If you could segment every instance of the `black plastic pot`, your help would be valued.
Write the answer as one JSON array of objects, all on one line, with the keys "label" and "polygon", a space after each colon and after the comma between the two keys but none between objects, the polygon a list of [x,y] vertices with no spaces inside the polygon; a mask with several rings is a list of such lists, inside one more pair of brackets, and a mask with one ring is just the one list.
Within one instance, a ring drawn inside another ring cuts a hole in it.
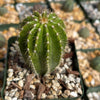
[{"label": "black plastic pot", "polygon": [[[8,49],[6,61],[6,65],[4,73],[4,82],[3,87],[1,91],[1,95],[3,100],[4,100],[4,92],[6,85],[7,74],[8,64],[8,60],[10,49],[10,45],[11,47],[13,42],[14,43],[16,39],[17,41],[17,37],[13,37],[9,39],[8,44]],[[72,50],[74,54],[73,58],[72,58],[74,65],[73,70],[75,70],[79,72],[80,74],[79,66],[78,68],[78,63],[76,53],[75,47],[74,43],[71,43]],[[59,100],[75,100],[79,98],[82,98],[84,93],[84,90],[83,81],[80,73],[81,83],[81,85],[83,94],[80,96],[76,98],[67,98],[63,99],[65,98],[59,99]],[[54,100],[58,100],[58,99],[51,99]]]},{"label": "black plastic pot", "polygon": [[[85,82],[83,78],[84,88],[84,96],[85,100],[89,100],[87,96],[88,93],[91,92],[96,92],[100,91],[100,85],[95,87],[88,87]],[[78,51],[86,53],[91,52],[95,52],[93,51],[99,50],[100,52],[100,48],[96,48],[92,49],[79,49],[75,51],[79,52]]]}]

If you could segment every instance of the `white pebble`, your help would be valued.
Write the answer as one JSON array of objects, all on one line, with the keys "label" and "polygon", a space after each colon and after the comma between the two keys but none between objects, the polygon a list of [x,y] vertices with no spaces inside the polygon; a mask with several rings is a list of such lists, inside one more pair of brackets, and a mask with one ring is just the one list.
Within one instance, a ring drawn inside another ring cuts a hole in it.
[{"label": "white pebble", "polygon": [[88,93],[87,95],[90,99],[91,98],[93,97],[92,93]]},{"label": "white pebble", "polygon": [[12,80],[14,81],[19,81],[20,79],[21,78],[17,78],[17,77]]},{"label": "white pebble", "polygon": [[70,96],[75,97],[77,97],[78,96],[77,92],[70,92]]},{"label": "white pebble", "polygon": [[58,79],[60,79],[60,77],[59,73],[56,73],[57,80]]},{"label": "white pebble", "polygon": [[80,78],[77,77],[76,80],[77,83],[80,83]]},{"label": "white pebble", "polygon": [[81,88],[78,88],[77,92],[80,94],[82,94],[82,92]]},{"label": "white pebble", "polygon": [[13,97],[15,98],[12,98],[12,100],[17,100],[17,97]]},{"label": "white pebble", "polygon": [[95,85],[95,81],[96,80],[92,79],[91,84],[92,85],[94,86]]},{"label": "white pebble", "polygon": [[98,100],[100,99],[98,94],[95,92],[92,93],[94,97]]},{"label": "white pebble", "polygon": [[69,68],[67,64],[64,64],[64,66],[66,69],[70,69]]},{"label": "white pebble", "polygon": [[19,95],[19,92],[16,92],[15,94],[15,98],[16,96],[18,99]]},{"label": "white pebble", "polygon": [[18,83],[19,86],[22,87],[23,87],[24,83],[23,80],[20,80]]},{"label": "white pebble", "polygon": [[44,99],[45,99],[47,95],[44,93],[43,92],[41,98]]},{"label": "white pebble", "polygon": [[8,72],[13,72],[13,69],[8,69]]},{"label": "white pebble", "polygon": [[35,89],[35,85],[30,85],[31,90],[32,89]]},{"label": "white pebble", "polygon": [[9,72],[11,73],[8,73],[8,77],[12,77],[13,76],[13,72]]},{"label": "white pebble", "polygon": [[5,100],[11,100],[11,97],[7,96],[5,96]]}]

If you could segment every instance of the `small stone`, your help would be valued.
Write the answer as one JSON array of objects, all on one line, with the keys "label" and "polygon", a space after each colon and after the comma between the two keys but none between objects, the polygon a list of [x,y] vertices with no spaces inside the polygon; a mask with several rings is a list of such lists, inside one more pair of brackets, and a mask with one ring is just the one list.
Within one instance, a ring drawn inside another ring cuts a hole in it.
[{"label": "small stone", "polygon": [[76,80],[77,83],[80,83],[80,78],[77,77]]},{"label": "small stone", "polygon": [[61,95],[65,98],[68,98],[68,95],[64,94]]},{"label": "small stone", "polygon": [[67,85],[68,89],[73,90],[73,88],[71,84],[69,82]]},{"label": "small stone", "polygon": [[58,79],[60,79],[60,77],[59,73],[56,73],[57,80]]},{"label": "small stone", "polygon": [[7,91],[5,91],[5,96],[8,96],[9,94],[9,92]]},{"label": "small stone", "polygon": [[61,95],[62,93],[61,89],[60,91],[59,89],[57,92],[57,95]]},{"label": "small stone", "polygon": [[96,80],[92,79],[91,84],[93,87],[95,85],[95,81]]},{"label": "small stone", "polygon": [[24,74],[23,72],[19,72],[18,75],[23,78]]},{"label": "small stone", "polygon": [[67,63],[68,65],[69,66],[73,63],[71,61]]},{"label": "small stone", "polygon": [[74,89],[75,85],[74,82],[73,84],[72,82],[71,85]]},{"label": "small stone", "polygon": [[13,97],[15,98],[12,98],[12,100],[17,100],[17,97]]},{"label": "small stone", "polygon": [[20,79],[21,78],[17,78],[17,77],[12,80],[14,81],[19,81]]},{"label": "small stone", "polygon": [[57,91],[57,87],[54,85],[51,87],[56,91]]},{"label": "small stone", "polygon": [[13,69],[8,69],[8,72],[13,72]]},{"label": "small stone", "polygon": [[69,68],[67,64],[64,64],[64,66],[66,69],[70,69]]},{"label": "small stone", "polygon": [[26,68],[25,70],[24,68],[23,74],[26,74],[27,72]]},{"label": "small stone", "polygon": [[13,76],[13,72],[9,72],[11,73],[8,73],[8,77],[12,77]]},{"label": "small stone", "polygon": [[5,96],[5,100],[12,100],[11,97],[7,96]]},{"label": "small stone", "polygon": [[70,96],[73,97],[77,97],[78,96],[77,92],[70,92]]},{"label": "small stone", "polygon": [[68,58],[67,57],[66,62],[69,62],[70,60],[70,58]]},{"label": "small stone", "polygon": [[7,81],[7,86],[9,86],[11,82],[9,81]]},{"label": "small stone", "polygon": [[47,96],[45,93],[42,93],[41,99],[45,99]]},{"label": "small stone", "polygon": [[22,87],[23,87],[24,83],[23,80],[20,80],[18,83],[19,86]]},{"label": "small stone", "polygon": [[15,98],[16,96],[18,99],[19,95],[19,92],[16,92],[15,94]]},{"label": "small stone", "polygon": [[65,90],[64,93],[65,94],[69,96],[70,95],[70,91],[69,90]]},{"label": "small stone", "polygon": [[98,94],[95,92],[92,93],[94,97],[98,100],[100,99]]},{"label": "small stone", "polygon": [[7,81],[10,82],[12,81],[14,77],[11,77],[7,78]]},{"label": "small stone", "polygon": [[31,90],[32,89],[35,89],[35,85],[30,85]]},{"label": "small stone", "polygon": [[53,90],[52,93],[55,97],[57,95],[56,91]]},{"label": "small stone", "polygon": [[92,93],[88,93],[87,95],[90,99],[91,98],[93,97]]},{"label": "small stone", "polygon": [[66,71],[65,67],[62,67],[62,72],[60,73],[64,73],[62,74],[66,73]]},{"label": "small stone", "polygon": [[46,84],[47,87],[50,88],[52,84],[50,83]]},{"label": "small stone", "polygon": [[82,94],[82,92],[81,88],[78,88],[77,92],[80,94]]},{"label": "small stone", "polygon": [[52,95],[48,95],[47,98],[50,99],[54,99],[54,96]]}]

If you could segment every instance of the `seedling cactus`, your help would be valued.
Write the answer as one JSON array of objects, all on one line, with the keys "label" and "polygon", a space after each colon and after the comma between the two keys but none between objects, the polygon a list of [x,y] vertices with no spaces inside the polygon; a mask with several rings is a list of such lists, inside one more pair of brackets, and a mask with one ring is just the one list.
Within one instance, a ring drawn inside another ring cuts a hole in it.
[{"label": "seedling cactus", "polygon": [[5,45],[6,41],[5,37],[0,33],[0,48],[1,48]]},{"label": "seedling cactus", "polygon": [[66,0],[63,5],[62,8],[62,10],[69,12],[73,11],[74,7],[74,0]]},{"label": "seedling cactus", "polygon": [[44,11],[42,14],[37,13],[39,12],[34,12],[32,16],[27,17],[22,23],[22,29],[20,33],[19,40],[19,44],[20,50],[27,64],[30,65],[32,71],[34,71],[37,75],[42,76],[43,76],[47,73],[51,73],[55,68],[56,67],[59,65],[60,61],[61,58],[64,52],[64,49],[67,42],[67,39],[65,30],[65,26],[63,22],[60,18],[59,19],[55,13],[46,14],[48,13]]},{"label": "seedling cactus", "polygon": [[89,34],[89,29],[86,27],[82,28],[81,28],[78,33],[79,33],[79,36],[85,38],[89,37],[90,33]]},{"label": "seedling cactus", "polygon": [[95,58],[90,61],[90,65],[91,67],[99,72],[100,72],[100,56],[99,56]]},{"label": "seedling cactus", "polygon": [[1,16],[8,12],[8,10],[4,7],[0,7],[0,16]]}]

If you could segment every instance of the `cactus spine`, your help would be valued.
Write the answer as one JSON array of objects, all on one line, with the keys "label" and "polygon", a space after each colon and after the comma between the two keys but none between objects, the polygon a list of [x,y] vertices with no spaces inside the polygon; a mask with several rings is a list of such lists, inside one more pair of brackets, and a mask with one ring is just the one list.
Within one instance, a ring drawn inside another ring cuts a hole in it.
[{"label": "cactus spine", "polygon": [[30,65],[32,71],[34,71],[40,76],[42,76],[53,71],[57,66],[60,62],[61,57],[64,51],[65,46],[67,41],[67,39],[65,31],[65,27],[63,21],[59,18],[54,13],[46,14],[48,13],[44,11],[42,14],[37,13],[39,12],[34,12],[32,16],[28,17],[23,21],[22,26],[22,31],[20,32],[19,41],[19,46],[22,54],[27,64]]}]

